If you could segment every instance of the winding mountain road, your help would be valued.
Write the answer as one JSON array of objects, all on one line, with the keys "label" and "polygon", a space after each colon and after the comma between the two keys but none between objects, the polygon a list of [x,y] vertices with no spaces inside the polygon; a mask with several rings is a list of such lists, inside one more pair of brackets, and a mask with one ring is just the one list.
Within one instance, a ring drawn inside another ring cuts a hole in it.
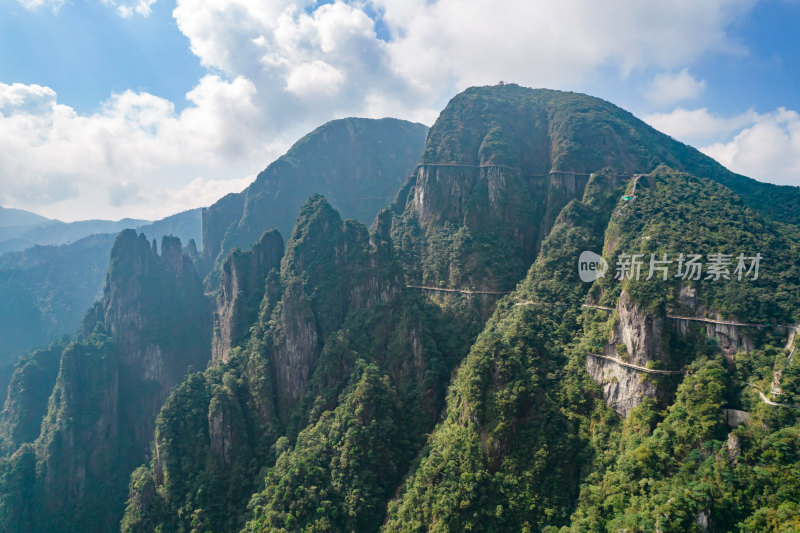
[{"label": "winding mountain road", "polygon": [[685,373],[683,370],[669,370],[655,369],[646,367],[623,361],[617,358],[599,354],[589,353],[587,355],[594,357],[611,361],[621,366],[651,374],[664,375],[681,375]]}]

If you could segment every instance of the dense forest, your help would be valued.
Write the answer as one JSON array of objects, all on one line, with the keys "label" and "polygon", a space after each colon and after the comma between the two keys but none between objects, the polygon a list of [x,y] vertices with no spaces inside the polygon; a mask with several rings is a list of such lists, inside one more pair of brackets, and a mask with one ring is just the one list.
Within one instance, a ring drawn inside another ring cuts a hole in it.
[{"label": "dense forest", "polygon": [[[77,332],[17,360],[0,420],[0,530],[7,532],[231,532],[302,531],[783,532],[800,530],[800,358],[795,354],[800,316],[800,189],[768,185],[740,176],[603,100],[584,95],[503,85],[469,89],[451,100],[421,143],[425,127],[399,121],[336,121],[300,141],[241,194],[225,197],[205,212],[202,250],[166,236],[159,244],[129,229],[115,238],[103,296],[86,314]],[[609,269],[592,282],[581,281],[578,258],[587,250],[602,255]],[[345,195],[360,190],[384,207],[348,208]],[[640,276],[620,268],[634,257],[641,258]],[[682,271],[689,256],[704,268],[695,276]]]}]

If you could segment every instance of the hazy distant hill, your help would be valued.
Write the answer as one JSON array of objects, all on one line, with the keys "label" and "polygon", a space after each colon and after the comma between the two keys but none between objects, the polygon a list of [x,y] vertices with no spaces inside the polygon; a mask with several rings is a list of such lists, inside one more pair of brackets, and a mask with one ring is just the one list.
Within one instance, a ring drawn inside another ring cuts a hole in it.
[{"label": "hazy distant hill", "polygon": [[146,225],[137,225],[143,221],[128,219],[119,222],[89,221],[68,224],[58,223],[36,228],[46,235],[64,237],[104,228],[104,232],[78,238],[69,244],[36,246],[0,255],[0,327],[0,365],[9,364],[18,356],[35,348],[43,348],[62,335],[74,333],[86,309],[101,295],[111,249],[116,233],[131,226],[151,239],[159,240],[164,236],[176,236],[186,243],[192,240],[199,242],[201,231],[201,209],[192,209]]},{"label": "hazy distant hill", "polygon": [[42,245],[65,244],[93,234],[110,233],[116,233],[126,228],[137,227],[150,223],[150,221],[137,219],[126,219],[117,221],[97,220],[78,221],[67,223],[55,220],[49,220],[35,225],[0,227],[0,253],[22,250],[35,245]]},{"label": "hazy distant hill", "polygon": [[50,222],[51,220],[37,214],[27,211],[11,208],[7,208],[0,206],[0,228],[3,228],[13,226],[28,226]]}]

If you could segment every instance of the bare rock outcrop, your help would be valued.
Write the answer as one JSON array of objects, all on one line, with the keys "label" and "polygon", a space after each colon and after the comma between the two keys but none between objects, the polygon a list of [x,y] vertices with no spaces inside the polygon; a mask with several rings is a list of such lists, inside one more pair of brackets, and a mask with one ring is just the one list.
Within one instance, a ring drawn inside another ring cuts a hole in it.
[{"label": "bare rock outcrop", "polygon": [[[664,317],[649,314],[638,304],[632,300],[627,292],[623,290],[617,305],[617,320],[608,342],[603,349],[603,355],[614,358],[621,358],[633,364],[645,367],[652,361],[665,361],[665,355],[662,345],[664,322]],[[606,402],[618,413],[624,417],[646,397],[664,400],[665,393],[652,381],[652,377],[641,371],[620,365],[612,360],[589,356],[586,361],[586,368],[590,375],[601,385]],[[618,354],[617,346],[624,349],[625,354]]]},{"label": "bare rock outcrop", "polygon": [[279,269],[284,248],[282,236],[275,230],[269,230],[263,234],[258,243],[248,252],[235,250],[227,257],[221,269],[219,290],[214,318],[214,334],[212,346],[212,360],[227,361],[231,349],[244,343],[249,333],[250,327],[257,318],[260,304],[265,292],[266,277],[272,269]]}]

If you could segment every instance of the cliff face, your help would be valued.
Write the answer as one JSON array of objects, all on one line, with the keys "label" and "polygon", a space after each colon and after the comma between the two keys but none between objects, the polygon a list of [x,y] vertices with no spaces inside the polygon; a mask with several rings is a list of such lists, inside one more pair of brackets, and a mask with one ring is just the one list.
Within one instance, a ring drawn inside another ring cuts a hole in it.
[{"label": "cliff face", "polygon": [[315,194],[302,209],[282,262],[279,285],[283,289],[278,300],[266,301],[263,307],[270,310],[271,320],[261,331],[261,341],[270,344],[269,368],[274,386],[275,411],[284,422],[307,389],[325,343],[330,335],[341,328],[346,317],[381,304],[391,304],[400,297],[402,286],[401,272],[389,255],[389,250],[372,239],[363,225],[343,220],[324,198]]},{"label": "cliff face", "polygon": [[189,259],[183,255],[180,240],[164,236],[159,256],[143,235],[127,229],[118,236],[114,245],[103,298],[87,314],[79,337],[63,350],[60,367],[40,433],[34,444],[37,466],[34,479],[20,481],[22,485],[32,486],[32,497],[38,505],[34,515],[27,518],[36,531],[113,530],[123,511],[122,502],[130,472],[145,459],[152,438],[155,418],[170,389],[180,381],[189,367],[203,367],[209,359],[211,333],[210,310],[204,295],[201,281]]},{"label": "cliff face", "polygon": [[[761,184],[733,174],[700,153],[660,133],[627,112],[603,100],[579,94],[547,90],[532,90],[511,84],[490,87],[470,88],[451,100],[430,130],[422,161],[410,184],[401,192],[394,207],[397,217],[393,236],[402,253],[410,279],[422,285],[502,291],[511,290],[537,256],[541,242],[550,231],[557,215],[571,199],[581,199],[590,174],[607,168],[624,178],[650,171],[661,164],[703,176],[732,187],[747,203],[780,220],[788,213],[800,217],[800,212],[786,201],[798,191]],[[774,207],[779,204],[785,207],[779,215]],[[765,200],[775,196],[775,205]]]},{"label": "cliff face", "polygon": [[[610,338],[603,348],[603,355],[648,368],[653,361],[663,368],[665,361],[663,332],[665,317],[653,314],[649,314],[638,304],[632,301],[627,292],[623,291],[619,298],[617,306],[617,318]],[[665,403],[668,397],[668,391],[654,384],[652,378],[641,371],[622,365],[611,360],[588,356],[586,360],[586,370],[602,387],[605,401],[611,408],[624,417],[646,397],[658,399]]]},{"label": "cliff face", "polygon": [[265,233],[249,252],[233,251],[221,266],[220,283],[216,310],[214,316],[214,335],[212,347],[212,359],[227,361],[229,351],[233,348],[245,344],[250,327],[257,320],[259,307],[263,298],[267,275],[274,269],[280,268],[280,261],[283,255],[283,240],[277,230],[270,230]]},{"label": "cliff face", "polygon": [[112,336],[119,359],[119,370],[123,382],[122,421],[133,433],[132,448],[138,457],[152,439],[153,421],[171,388],[181,380],[189,367],[204,368],[209,358],[209,343],[211,336],[210,307],[204,295],[201,281],[190,259],[183,255],[180,239],[165,236],[161,242],[160,256],[155,254],[146,239],[131,230],[120,234],[114,247],[102,305],[104,329]]},{"label": "cliff face", "polygon": [[[250,336],[201,375],[186,381],[173,393],[160,414],[155,441],[156,454],[147,471],[161,496],[137,491],[133,492],[124,526],[134,530],[154,515],[152,509],[167,509],[155,522],[170,530],[183,528],[188,519],[179,517],[176,506],[195,510],[212,529],[233,530],[242,526],[241,516],[226,514],[223,509],[243,507],[256,488],[256,471],[273,464],[281,450],[308,424],[317,422],[324,411],[335,407],[354,381],[361,379],[366,365],[374,365],[382,390],[389,386],[406,408],[379,411],[393,420],[379,422],[409,428],[404,444],[387,442],[392,460],[405,465],[424,442],[424,432],[436,421],[451,365],[466,348],[462,332],[453,332],[445,343],[442,314],[415,294],[404,295],[402,273],[390,247],[388,215],[381,216],[372,234],[360,223],[342,218],[323,197],[314,194],[300,212],[278,272],[268,272],[258,293],[263,295],[256,319],[250,326]],[[226,495],[224,507],[205,500],[206,492],[180,482],[185,469],[203,473],[195,479],[212,479],[217,491]],[[387,479],[396,484],[402,468],[398,467]],[[194,427],[189,438],[180,428],[188,426]],[[184,414],[190,410],[194,414],[187,420]],[[223,284],[233,279],[223,275]]]}]

